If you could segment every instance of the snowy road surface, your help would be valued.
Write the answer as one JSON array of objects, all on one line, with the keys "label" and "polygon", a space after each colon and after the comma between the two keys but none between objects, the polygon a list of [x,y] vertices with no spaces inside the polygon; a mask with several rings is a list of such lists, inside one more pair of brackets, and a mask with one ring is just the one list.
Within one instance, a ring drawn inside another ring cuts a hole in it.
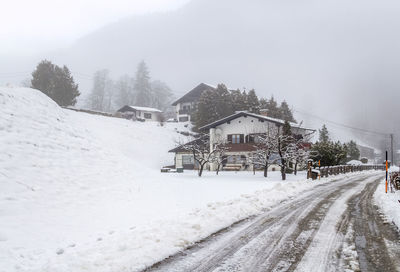
[{"label": "snowy road surface", "polygon": [[377,186],[382,179],[382,175],[361,174],[350,179],[339,179],[333,182],[322,184],[311,191],[283,203],[259,216],[247,219],[217,233],[182,252],[150,267],[145,271],[306,271],[400,271],[400,238],[397,228],[384,220],[372,202],[372,196]]}]

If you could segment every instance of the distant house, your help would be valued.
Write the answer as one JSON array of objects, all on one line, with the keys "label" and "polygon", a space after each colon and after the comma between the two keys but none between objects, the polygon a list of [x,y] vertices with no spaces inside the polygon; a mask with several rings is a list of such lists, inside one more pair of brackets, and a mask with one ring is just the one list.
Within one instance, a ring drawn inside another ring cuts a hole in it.
[{"label": "distant house", "polygon": [[[257,135],[264,134],[270,131],[281,131],[281,127],[285,124],[283,120],[272,118],[262,115],[241,111],[209,124],[199,129],[208,134],[210,146],[208,148],[212,150],[217,141],[223,141],[227,150],[225,153],[225,159],[223,163],[223,169],[229,170],[233,169],[238,170],[253,170],[249,162],[252,155],[256,151]],[[184,145],[168,151],[175,153],[175,166],[190,169],[196,168],[194,161],[193,154],[184,149]],[[314,132],[316,130],[303,128],[294,123],[290,123],[293,135],[298,138]],[[216,170],[217,164],[210,163],[207,168],[213,171]],[[271,164],[268,170],[279,170],[278,164]],[[273,153],[272,157],[276,157],[277,163],[279,159],[277,155]],[[308,148],[311,146],[307,144],[303,148]]]},{"label": "distant house", "polygon": [[191,121],[191,113],[193,113],[197,106],[199,99],[205,90],[215,90],[215,87],[209,85],[204,83],[201,83],[193,89],[173,103],[172,106],[175,106],[176,110],[176,119],[180,122],[186,122]]},{"label": "distant house", "polygon": [[142,121],[160,121],[161,119],[162,111],[159,110],[154,108],[135,106],[131,106],[127,105],[116,111],[121,114],[124,118],[137,120]]}]

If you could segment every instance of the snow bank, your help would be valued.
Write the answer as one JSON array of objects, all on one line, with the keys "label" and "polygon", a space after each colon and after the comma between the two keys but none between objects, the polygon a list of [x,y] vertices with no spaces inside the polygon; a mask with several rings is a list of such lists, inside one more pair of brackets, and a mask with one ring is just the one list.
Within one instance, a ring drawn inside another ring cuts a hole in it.
[{"label": "snow bank", "polygon": [[385,180],[383,180],[379,185],[374,195],[374,200],[376,204],[380,209],[388,220],[392,222],[397,225],[398,228],[400,228],[400,191],[395,191],[395,193],[390,193],[390,188],[388,189],[388,193],[385,193]]},{"label": "snow bank", "polygon": [[363,163],[361,161],[357,160],[352,160],[348,162],[347,161],[347,165],[355,165],[356,166],[363,165]]}]

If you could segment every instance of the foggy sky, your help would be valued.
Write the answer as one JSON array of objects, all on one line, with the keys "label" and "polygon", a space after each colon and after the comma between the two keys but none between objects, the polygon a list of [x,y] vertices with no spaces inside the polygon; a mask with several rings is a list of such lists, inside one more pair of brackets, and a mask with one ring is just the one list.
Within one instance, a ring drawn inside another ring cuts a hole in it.
[{"label": "foggy sky", "polygon": [[[399,76],[400,46],[400,2],[393,0],[374,1],[370,0],[327,0],[323,1],[305,0],[257,0],[243,1],[221,0],[194,0],[180,9],[160,14],[133,16],[105,26],[77,40],[65,49],[53,51],[28,58],[6,58],[0,64],[0,73],[10,71],[30,71],[41,58],[47,58],[70,67],[84,94],[90,90],[91,84],[90,76],[98,69],[109,68],[115,79],[126,73],[133,75],[139,61],[144,60],[148,63],[153,77],[165,81],[179,96],[201,82],[216,84],[222,82],[233,88],[255,88],[258,95],[269,97],[273,94],[279,100],[285,99],[295,108],[326,119],[368,129],[386,132],[400,132],[397,120],[400,115],[400,81]],[[317,128],[325,121],[296,112],[297,119],[304,120],[305,125]],[[334,131],[335,136],[340,139],[348,135],[349,131],[327,123]],[[380,141],[381,136],[365,137],[356,135],[367,142]]]}]

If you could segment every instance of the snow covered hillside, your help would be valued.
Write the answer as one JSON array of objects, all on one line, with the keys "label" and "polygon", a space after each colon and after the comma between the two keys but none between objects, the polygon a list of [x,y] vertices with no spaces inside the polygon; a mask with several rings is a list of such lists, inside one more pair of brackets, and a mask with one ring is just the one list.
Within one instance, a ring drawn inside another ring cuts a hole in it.
[{"label": "snow covered hillside", "polygon": [[267,183],[260,172],[255,176],[248,172],[235,173],[223,172],[217,177],[212,173],[207,173],[200,179],[191,171],[180,174],[160,174],[160,166],[173,163],[173,156],[167,152],[181,136],[175,131],[186,129],[180,124],[168,124],[162,127],[155,123],[143,123],[83,113],[62,109],[39,91],[25,88],[0,88],[0,272],[25,271],[91,271],[96,272],[137,271],[176,252],[222,228],[236,221],[261,212],[265,209],[314,186],[319,182],[304,182],[304,174],[297,177],[290,176],[287,182],[279,182],[279,173],[271,173]]}]

